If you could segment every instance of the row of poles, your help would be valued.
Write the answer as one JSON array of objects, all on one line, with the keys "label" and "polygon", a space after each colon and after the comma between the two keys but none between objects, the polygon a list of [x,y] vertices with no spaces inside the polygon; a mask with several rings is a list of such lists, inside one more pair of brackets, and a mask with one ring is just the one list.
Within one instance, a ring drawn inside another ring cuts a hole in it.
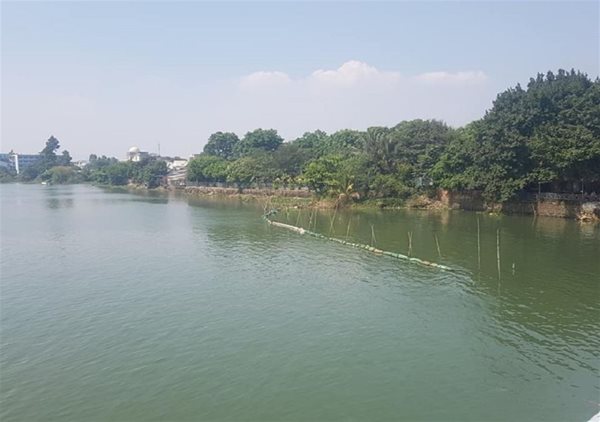
[{"label": "row of poles", "polygon": [[[496,233],[496,258],[498,279],[501,280],[501,250],[500,245],[501,233],[500,228],[497,228]],[[481,228],[480,219],[478,215],[476,222],[477,222],[477,255],[478,269],[481,270]],[[313,209],[309,216],[308,229],[309,231],[313,226],[313,220],[314,222],[314,228],[316,229],[317,220],[315,217],[316,209]],[[411,257],[412,253],[413,240],[412,231],[407,231],[408,243],[408,250],[407,255]],[[439,259],[443,259],[438,236],[434,232],[434,239],[437,252]],[[330,221],[329,230],[329,236],[334,232],[334,225],[337,215],[337,207]],[[371,226],[371,246],[375,247],[377,242],[373,223]],[[345,236],[345,240],[348,241],[350,233],[351,223],[351,219],[348,219],[348,223]],[[296,221],[296,226],[299,225],[301,217],[301,210],[298,210],[298,213]],[[286,207],[286,221],[289,221],[289,212]],[[513,273],[514,271],[514,263],[513,265]]]}]

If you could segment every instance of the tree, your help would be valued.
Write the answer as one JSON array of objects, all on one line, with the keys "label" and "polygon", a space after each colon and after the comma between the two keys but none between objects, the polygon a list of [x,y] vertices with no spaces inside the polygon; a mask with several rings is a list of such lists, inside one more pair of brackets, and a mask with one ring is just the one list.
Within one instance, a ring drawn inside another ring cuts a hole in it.
[{"label": "tree", "polygon": [[61,184],[76,183],[81,181],[81,177],[74,167],[70,166],[54,166],[43,173],[40,178],[45,181],[49,182],[53,184]]},{"label": "tree", "polygon": [[255,181],[257,173],[259,172],[259,165],[256,159],[252,157],[243,157],[229,164],[227,171],[227,182],[236,183],[240,189],[240,190],[249,186]]},{"label": "tree", "polygon": [[71,164],[72,159],[69,152],[67,150],[63,150],[61,155],[57,160],[58,165],[63,166],[70,166]]},{"label": "tree", "polygon": [[264,151],[268,152],[276,150],[283,142],[283,138],[278,135],[276,130],[272,129],[265,130],[263,129],[257,129],[247,133],[240,142],[235,145],[235,154],[237,157],[241,157],[249,155],[257,151]]},{"label": "tree", "polygon": [[389,128],[383,127],[369,127],[363,136],[363,141],[367,158],[377,171],[383,174],[388,174],[392,172],[394,167],[394,152],[395,144]]},{"label": "tree", "polygon": [[423,177],[427,177],[432,168],[446,148],[454,135],[454,130],[441,121],[435,120],[427,120],[415,119],[417,120],[404,121],[395,126],[392,131],[392,137],[394,146],[393,153],[396,166],[401,163],[412,167],[415,176]]},{"label": "tree", "polygon": [[229,164],[227,168],[227,181],[237,184],[240,189],[248,187],[254,183],[263,183],[273,181],[280,174],[274,166],[272,161],[268,155],[266,153],[243,157]]},{"label": "tree", "polygon": [[475,189],[479,187],[478,176],[478,172],[473,160],[475,155],[476,145],[475,135],[477,130],[476,126],[479,122],[474,122],[469,124],[463,128],[458,129],[447,147],[433,167],[430,172],[431,177],[436,185],[443,188],[452,190]]},{"label": "tree", "polygon": [[323,196],[327,194],[332,194],[337,191],[339,191],[342,184],[339,179],[339,171],[341,167],[342,159],[339,155],[332,155],[319,158],[309,163],[306,167],[302,175],[302,178],[306,185],[319,196]]},{"label": "tree", "polygon": [[127,185],[129,181],[130,175],[130,163],[126,162],[119,162],[109,166],[105,168],[105,172],[106,176],[106,180],[108,184],[117,186],[122,185]]},{"label": "tree", "polygon": [[293,177],[300,175],[306,163],[312,158],[312,154],[310,150],[303,148],[295,142],[290,143],[283,143],[277,150],[273,152],[272,158],[276,167],[283,173]]},{"label": "tree", "polygon": [[347,129],[342,129],[330,135],[327,141],[327,145],[325,149],[325,154],[339,154],[343,155],[350,154],[356,154],[362,152],[364,149],[364,134],[359,131]]},{"label": "tree", "polygon": [[226,180],[227,176],[227,168],[228,164],[227,161],[219,157],[212,155],[208,155],[205,153],[189,161],[187,168],[187,179],[191,181],[202,182],[222,182]]},{"label": "tree", "polygon": [[480,189],[487,200],[504,202],[523,189],[539,188],[540,184],[560,181],[575,182],[600,180],[600,84],[598,80],[592,82],[586,75],[579,72],[559,70],[556,75],[552,72],[532,78],[525,90],[518,85],[499,94],[484,118],[469,125],[451,142],[434,167],[433,173],[441,186],[454,189]]},{"label": "tree", "polygon": [[46,142],[44,149],[40,152],[41,158],[47,163],[55,164],[56,160],[56,152],[60,147],[59,140],[52,135]]},{"label": "tree", "polygon": [[312,158],[317,158],[325,154],[328,144],[328,136],[325,132],[320,130],[317,130],[313,132],[306,132],[300,137],[292,141],[292,144],[300,148],[308,154]]},{"label": "tree", "polygon": [[149,160],[143,167],[141,174],[141,180],[144,185],[149,188],[155,188],[161,185],[164,177],[168,174],[168,168],[166,162],[161,160]]},{"label": "tree", "polygon": [[230,160],[234,158],[234,150],[239,142],[239,138],[235,133],[227,132],[217,132],[210,135],[208,142],[204,147],[203,151],[206,154],[219,157],[225,160]]}]

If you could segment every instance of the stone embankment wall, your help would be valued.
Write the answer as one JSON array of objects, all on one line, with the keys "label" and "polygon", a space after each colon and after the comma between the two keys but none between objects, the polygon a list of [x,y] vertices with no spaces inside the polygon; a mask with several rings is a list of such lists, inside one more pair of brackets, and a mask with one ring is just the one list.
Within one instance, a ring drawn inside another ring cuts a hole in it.
[{"label": "stone embankment wall", "polygon": [[439,200],[450,208],[467,210],[482,211],[497,211],[509,214],[519,214],[566,218],[585,220],[600,220],[600,199],[597,200],[584,198],[578,199],[576,195],[548,195],[548,197],[537,197],[533,195],[526,198],[514,201],[510,201],[503,204],[488,203],[484,200],[479,192],[457,192],[439,191]]}]

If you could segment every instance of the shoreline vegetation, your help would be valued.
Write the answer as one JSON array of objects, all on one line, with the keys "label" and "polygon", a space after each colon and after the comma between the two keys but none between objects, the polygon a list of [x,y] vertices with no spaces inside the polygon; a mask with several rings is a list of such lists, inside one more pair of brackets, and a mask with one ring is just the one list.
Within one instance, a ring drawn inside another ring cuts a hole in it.
[{"label": "shoreline vegetation", "polygon": [[[364,131],[345,129],[330,134],[317,130],[287,142],[273,129],[256,129],[239,138],[234,132],[216,132],[210,136],[202,151],[188,162],[185,180],[170,184],[169,189],[192,195],[219,197],[236,197],[244,201],[267,197],[276,205],[329,208],[348,207],[407,208],[456,208],[559,216],[583,219],[600,219],[600,140],[600,79],[592,80],[582,72],[559,70],[557,74],[550,72],[531,78],[525,89],[518,85],[499,94],[484,117],[459,128],[453,128],[438,120],[405,120],[392,127],[371,127]],[[18,176],[1,171],[0,181],[44,182],[52,184],[85,182],[103,186],[140,187],[146,189],[165,189],[169,181],[167,164],[158,157],[148,157],[136,163],[93,154],[84,168],[73,167],[68,151],[57,156],[58,139],[50,137],[38,163],[28,167]],[[563,210],[536,205],[547,195],[568,195],[580,202],[579,209],[563,201]]]}]

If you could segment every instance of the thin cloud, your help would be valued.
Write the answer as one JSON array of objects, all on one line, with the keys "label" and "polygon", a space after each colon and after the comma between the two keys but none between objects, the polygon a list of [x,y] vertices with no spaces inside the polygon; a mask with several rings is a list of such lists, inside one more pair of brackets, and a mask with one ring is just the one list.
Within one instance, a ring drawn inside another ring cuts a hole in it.
[{"label": "thin cloud", "polygon": [[416,76],[416,79],[421,81],[435,83],[480,83],[487,80],[487,75],[482,71],[463,71],[454,73],[442,71],[435,72],[430,72],[421,74]]},{"label": "thin cloud", "polygon": [[309,79],[320,82],[346,85],[350,85],[365,82],[383,81],[392,83],[397,82],[400,78],[400,73],[396,72],[387,72],[381,71],[374,67],[366,63],[354,60],[343,63],[338,69],[332,70],[324,70],[320,69],[315,71],[311,74]]},{"label": "thin cloud", "polygon": [[367,63],[356,60],[349,60],[336,69],[320,69],[313,71],[308,77],[293,79],[286,73],[278,71],[261,71],[250,74],[241,78],[240,85],[245,88],[266,87],[275,85],[316,83],[333,86],[350,87],[361,84],[386,84],[391,86],[405,83],[420,82],[443,84],[480,83],[487,81],[487,76],[482,70],[470,70],[455,72],[440,71],[428,72],[406,77],[397,71],[383,71]]},{"label": "thin cloud", "polygon": [[278,71],[258,71],[243,77],[240,82],[240,86],[243,88],[250,89],[263,87],[267,87],[277,85],[284,85],[290,83],[291,79],[286,73]]},{"label": "thin cloud", "polygon": [[293,138],[308,130],[320,129],[334,131],[343,128],[363,129],[377,125],[394,125],[401,121],[418,118],[443,120],[454,126],[462,125],[482,116],[495,95],[495,89],[489,84],[487,75],[481,70],[466,70],[457,72],[439,71],[408,75],[396,70],[383,70],[362,61],[350,60],[333,69],[318,69],[304,76],[294,78],[280,71],[263,71],[250,74],[240,79],[237,91],[231,99],[223,98],[222,107],[212,107],[214,115],[211,121],[221,127],[230,127],[243,132],[260,126],[275,127],[287,138]]}]

